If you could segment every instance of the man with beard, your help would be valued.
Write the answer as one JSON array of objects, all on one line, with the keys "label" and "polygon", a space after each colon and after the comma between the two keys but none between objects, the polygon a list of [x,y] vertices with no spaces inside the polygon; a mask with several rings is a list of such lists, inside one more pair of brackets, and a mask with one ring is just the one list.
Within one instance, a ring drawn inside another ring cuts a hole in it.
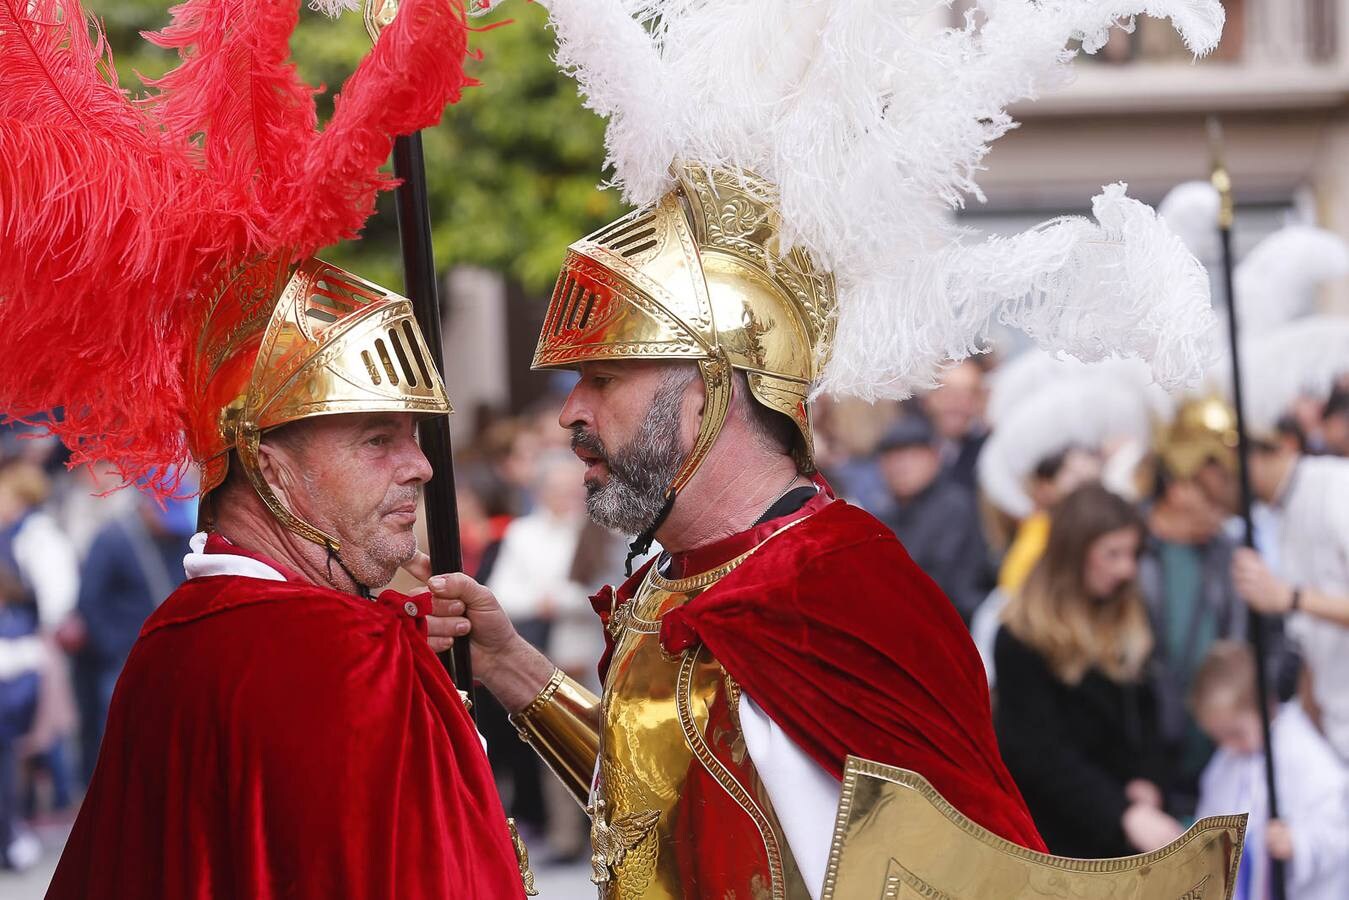
[{"label": "man with beard", "polygon": [[[441,619],[431,620],[433,647],[473,629],[475,674],[513,714],[518,728],[591,812],[594,876],[613,896],[715,896],[758,888],[800,897],[816,894],[823,880],[847,754],[918,771],[972,820],[1025,847],[1044,848],[997,751],[982,664],[953,605],[909,557],[888,528],[863,510],[838,500],[815,470],[805,400],[813,362],[788,342],[751,342],[769,316],[805,342],[813,340],[831,298],[832,282],[807,266],[758,271],[776,287],[762,305],[745,304],[745,327],[717,332],[697,307],[674,310],[679,322],[708,322],[705,332],[667,333],[664,344],[644,338],[656,321],[603,288],[588,266],[599,257],[630,281],[641,280],[640,269],[596,247],[603,235],[574,244],[545,322],[535,364],[578,367],[581,375],[559,416],[584,464],[589,513],[597,522],[637,537],[634,557],[658,539],[664,550],[615,591],[606,589],[592,600],[606,630],[603,704],[519,637],[489,591],[459,574],[430,579]],[[648,229],[666,235],[688,225],[703,201],[720,205],[757,202],[725,174],[688,167],[668,201],[608,228],[610,234]],[[695,251],[704,269],[730,258],[710,240]],[[687,362],[678,349],[713,346],[705,358]]]},{"label": "man with beard", "polygon": [[[437,647],[472,633],[476,674],[592,816],[593,877],[605,898],[807,898],[829,893],[849,848],[832,848],[836,813],[856,795],[856,756],[900,779],[918,772],[934,831],[901,842],[887,829],[864,841],[901,867],[951,866],[911,886],[920,895],[1008,896],[976,881],[991,867],[961,864],[975,843],[1015,868],[1044,847],[995,744],[983,665],[955,609],[880,521],[835,497],[816,469],[807,399],[815,388],[895,398],[929,383],[947,358],[968,356],[994,312],[1036,313],[1022,323],[1095,353],[1166,323],[1166,348],[1194,348],[1210,324],[1203,272],[1147,210],[1114,186],[1098,199],[1098,224],[1062,220],[1002,242],[996,260],[969,247],[947,215],[1008,118],[1000,110],[1022,87],[1060,76],[1069,35],[1105,33],[1121,13],[1095,4],[991,6],[979,20],[931,34],[925,17],[828,3],[645,4],[544,0],[559,38],[557,60],[580,80],[590,106],[611,117],[606,146],[633,212],[571,245],[545,317],[534,366],[580,370],[560,415],[585,466],[590,511],[597,521],[635,535],[630,562],[659,542],[664,550],[618,587],[591,599],[607,634],[597,698],[517,637],[491,593],[461,574],[430,578],[438,616],[430,630]],[[1058,893],[1078,894],[1071,875],[1052,874]],[[889,793],[869,809],[904,808],[905,799]],[[1178,285],[1176,291],[1136,291],[1134,281]],[[1178,896],[1210,874],[1184,872]],[[1038,882],[1016,871],[1002,887]]]}]

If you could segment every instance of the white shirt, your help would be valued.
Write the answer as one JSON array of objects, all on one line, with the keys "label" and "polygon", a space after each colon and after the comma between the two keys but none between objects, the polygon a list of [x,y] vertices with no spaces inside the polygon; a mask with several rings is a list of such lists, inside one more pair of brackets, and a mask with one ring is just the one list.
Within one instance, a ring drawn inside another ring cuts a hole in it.
[{"label": "white shirt", "polygon": [[[44,631],[56,627],[76,606],[79,588],[78,562],[73,544],[47,512],[39,510],[30,513],[14,535],[12,549],[21,580],[32,589],[38,612],[39,628]],[[38,672],[52,658],[47,646],[38,634],[14,638],[0,638],[0,680],[9,680],[30,672]]]},{"label": "white shirt", "polygon": [[841,792],[841,784],[800,749],[746,693],[740,707],[740,719],[747,751],[768,795],[802,877],[812,897],[818,900],[822,890]]},{"label": "white shirt", "polygon": [[514,620],[540,616],[546,601],[552,612],[580,607],[589,610],[584,589],[569,579],[583,522],[581,518],[567,519],[554,517],[543,511],[538,511],[511,521],[505,530],[498,555],[486,585],[496,596],[503,610]]},{"label": "white shirt", "polygon": [[589,591],[570,577],[584,521],[584,517],[558,518],[541,509],[512,521],[504,533],[498,556],[486,585],[494,593],[503,609],[513,620],[536,618],[546,613],[552,621],[546,652],[556,665],[569,672],[593,671],[595,661],[603,651],[603,636],[588,600]]},{"label": "white shirt", "polygon": [[[1319,457],[1301,459],[1279,508],[1280,522],[1279,572],[1286,581],[1333,595],[1349,596],[1349,459]],[[1326,737],[1342,758],[1349,761],[1349,628],[1322,619],[1297,612],[1288,618],[1288,634],[1296,640],[1312,676],[1313,695],[1320,708]]]},{"label": "white shirt", "polygon": [[[1344,900],[1349,897],[1349,770],[1295,701],[1283,705],[1271,727],[1281,819],[1287,824],[1293,838],[1294,854],[1288,867],[1289,897],[1295,900]],[[1198,816],[1246,813],[1250,815],[1243,866],[1251,866],[1249,898],[1233,898],[1239,900],[1268,897],[1269,860],[1265,843],[1265,827],[1269,817],[1263,754],[1235,754],[1219,748],[1201,776]]]},{"label": "white shirt", "polygon": [[78,562],[74,546],[50,515],[40,510],[30,513],[13,537],[13,553],[22,578],[33,590],[38,608],[39,620],[43,628],[52,628],[61,622],[75,607],[79,590]]},{"label": "white shirt", "polygon": [[204,548],[208,537],[204,531],[194,535],[189,542],[190,551],[184,558],[184,571],[188,579],[218,575],[234,575],[273,581],[286,581],[285,577],[275,569],[261,561],[247,556],[223,553],[206,553]]}]

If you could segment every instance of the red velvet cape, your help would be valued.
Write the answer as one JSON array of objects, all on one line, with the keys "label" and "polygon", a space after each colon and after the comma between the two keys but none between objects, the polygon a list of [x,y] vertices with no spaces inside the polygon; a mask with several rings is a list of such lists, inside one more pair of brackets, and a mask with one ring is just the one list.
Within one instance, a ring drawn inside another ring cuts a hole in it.
[{"label": "red velvet cape", "polygon": [[480,741],[459,697],[423,635],[428,602],[392,594],[373,602],[312,585],[222,575],[191,579],[149,618],[117,685],[95,774],[47,897],[62,900],[187,898],[396,900],[524,897],[500,802]]},{"label": "red velvet cape", "polygon": [[[993,729],[986,677],[977,652],[957,612],[935,583],[916,566],[892,532],[871,515],[842,501],[833,501],[768,541],[720,582],[662,620],[661,643],[671,653],[702,643],[764,711],[817,763],[841,780],[846,754],[917,771],[966,816],[1010,841],[1042,852],[1045,848],[1016,785],[1002,762]],[[633,595],[646,571],[645,567],[615,593],[606,590],[592,600],[602,619]],[[600,664],[603,678],[609,651]]]}]

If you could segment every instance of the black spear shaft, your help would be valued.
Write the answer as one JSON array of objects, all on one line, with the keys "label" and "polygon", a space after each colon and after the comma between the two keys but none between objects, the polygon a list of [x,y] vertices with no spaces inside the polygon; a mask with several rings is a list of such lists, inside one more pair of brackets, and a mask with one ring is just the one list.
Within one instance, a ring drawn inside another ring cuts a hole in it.
[{"label": "black spear shaft", "polygon": [[[431,238],[430,216],[421,134],[396,138],[393,152],[394,174],[402,183],[394,190],[404,269],[405,291],[414,308],[414,315],[431,354],[431,363],[443,378],[444,369],[437,283]],[[430,561],[433,573],[461,572],[463,567],[449,422],[445,415],[425,419],[419,426],[420,443],[434,473],[424,489]],[[472,699],[473,681],[468,639],[461,639],[441,658],[457,688]]]},{"label": "black spear shaft", "polygon": [[[1243,541],[1247,548],[1255,549],[1254,530],[1252,515],[1253,498],[1249,474],[1250,441],[1246,425],[1243,399],[1238,316],[1234,284],[1234,258],[1232,244],[1234,213],[1230,175],[1222,162],[1220,130],[1215,120],[1210,120],[1210,130],[1215,150],[1212,182],[1220,197],[1219,225],[1226,304],[1234,406],[1238,436],[1238,472]],[[1275,780],[1269,699],[1271,695],[1266,664],[1267,634],[1268,623],[1265,615],[1249,610],[1249,637],[1256,660],[1256,684],[1259,700],[1258,706],[1264,746],[1264,766],[1270,819],[1278,818],[1279,812]],[[1285,900],[1286,891],[1283,860],[1270,858],[1270,886],[1273,900]]]}]

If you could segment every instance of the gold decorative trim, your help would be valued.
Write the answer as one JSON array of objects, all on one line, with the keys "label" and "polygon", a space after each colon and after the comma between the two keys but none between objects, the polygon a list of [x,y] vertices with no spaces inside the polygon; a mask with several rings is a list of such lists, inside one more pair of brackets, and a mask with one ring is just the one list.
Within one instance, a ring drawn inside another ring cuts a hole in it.
[{"label": "gold decorative trim", "polygon": [[781,849],[767,817],[754,801],[749,792],[714,755],[693,719],[691,705],[692,673],[700,654],[705,648],[700,647],[685,655],[679,667],[676,695],[676,707],[687,745],[695,757],[729,795],[750,817],[763,840],[771,878],[771,895],[774,900],[785,900],[786,896],[784,869]]},{"label": "gold decorative trim", "polygon": [[647,578],[651,585],[657,588],[674,593],[685,593],[708,587],[723,578],[770,541],[813,516],[807,515],[788,523],[769,535],[762,541],[746,552],[722,565],[709,571],[678,579],[668,579],[661,576],[654,565],[649,571]]},{"label": "gold decorative trim", "polygon": [[559,668],[555,667],[554,671],[547,683],[531,701],[515,715],[523,718],[527,718],[536,713],[549,703],[565,679],[565,673]]},{"label": "gold decorative trim", "polygon": [[599,717],[603,701],[581,685],[566,677],[562,670],[555,669],[547,684],[524,709],[508,717],[521,740],[531,745],[580,805],[584,807],[591,791],[595,766],[600,750]]}]

